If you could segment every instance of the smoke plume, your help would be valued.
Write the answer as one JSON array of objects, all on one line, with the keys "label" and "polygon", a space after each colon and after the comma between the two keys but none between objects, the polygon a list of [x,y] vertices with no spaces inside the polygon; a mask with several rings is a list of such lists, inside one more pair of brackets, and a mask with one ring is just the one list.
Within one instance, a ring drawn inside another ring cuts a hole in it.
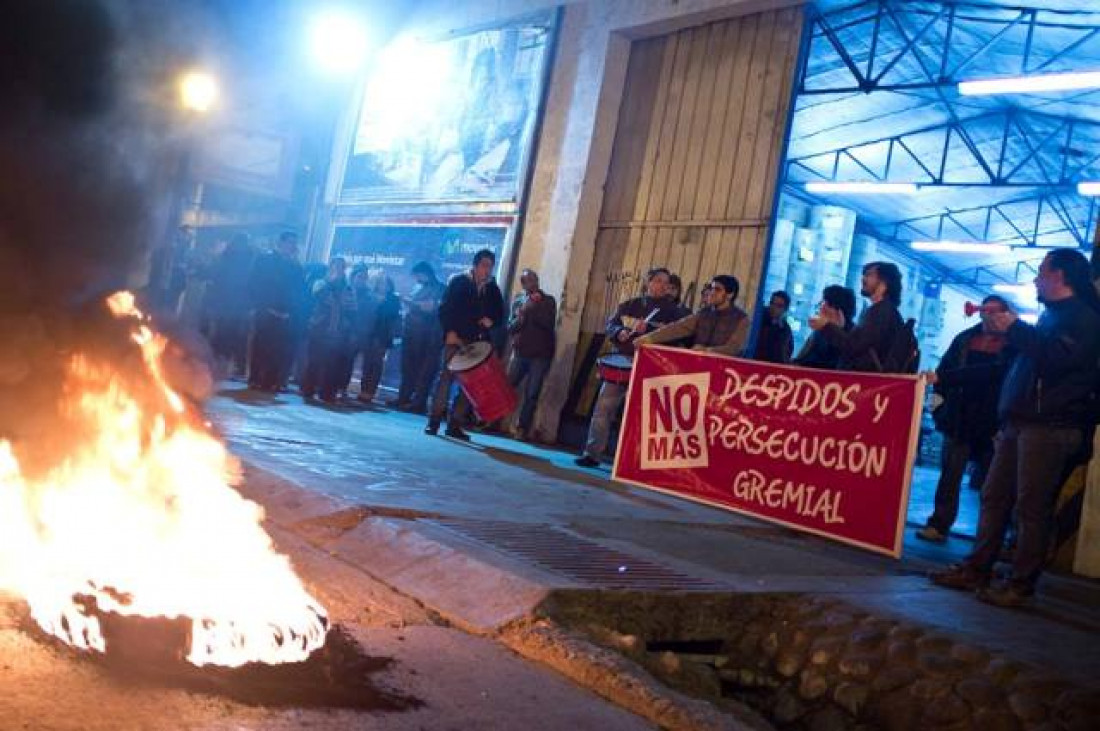
[{"label": "smoke plume", "polygon": [[125,346],[126,340],[99,305],[104,294],[139,281],[150,244],[165,233],[153,225],[164,202],[158,198],[157,176],[164,177],[166,140],[172,138],[158,97],[164,93],[163,72],[147,61],[158,56],[148,50],[161,42],[119,4],[87,0],[0,0],[0,45],[5,55],[0,67],[0,415],[0,436],[18,444],[57,430],[55,414],[64,365],[73,351]]}]

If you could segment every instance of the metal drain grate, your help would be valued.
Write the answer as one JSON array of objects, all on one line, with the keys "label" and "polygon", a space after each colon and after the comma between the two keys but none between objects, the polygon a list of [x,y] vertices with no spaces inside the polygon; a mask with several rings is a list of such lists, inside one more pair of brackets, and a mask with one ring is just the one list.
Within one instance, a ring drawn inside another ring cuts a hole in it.
[{"label": "metal drain grate", "polygon": [[583,584],[599,588],[659,591],[721,591],[730,588],[720,583],[689,576],[664,565],[618,551],[548,525],[459,519],[441,519],[427,522],[488,545],[508,555],[516,557]]}]

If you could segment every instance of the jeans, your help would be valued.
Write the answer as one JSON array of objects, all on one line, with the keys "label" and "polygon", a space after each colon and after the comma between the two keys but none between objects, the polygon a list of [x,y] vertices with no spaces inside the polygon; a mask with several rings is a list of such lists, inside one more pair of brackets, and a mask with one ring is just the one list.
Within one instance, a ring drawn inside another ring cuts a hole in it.
[{"label": "jeans", "polygon": [[254,315],[252,337],[250,350],[249,383],[251,387],[273,390],[281,388],[293,351],[293,340],[289,316],[282,317],[266,311],[259,311]]},{"label": "jeans", "polygon": [[1016,508],[1018,535],[1011,580],[1026,589],[1032,589],[1043,569],[1048,551],[1055,504],[1062,484],[1083,456],[1085,434],[1082,428],[1008,424],[997,435],[994,454],[987,478],[982,489],[978,533],[975,549],[965,562],[972,568],[983,573],[990,573],[1003,544],[1014,504]]},{"label": "jeans", "polygon": [[450,396],[455,379],[453,373],[447,368],[447,364],[462,346],[458,345],[444,345],[439,375],[432,403],[430,422],[436,424],[446,419],[450,427],[463,427],[468,420],[469,408],[469,403],[464,392],[460,388],[452,406]]},{"label": "jeans", "polygon": [[426,408],[432,385],[440,366],[441,358],[442,334],[434,330],[424,330],[407,328],[402,340],[401,365],[402,376],[398,396],[398,403],[412,405],[417,411]]},{"label": "jeans", "polygon": [[973,460],[983,475],[987,472],[992,455],[990,450],[979,451],[974,449],[970,441],[944,436],[941,460],[941,471],[935,494],[935,506],[933,514],[926,523],[943,534],[947,534],[957,518],[961,484],[967,465]]},{"label": "jeans", "polygon": [[585,450],[585,454],[593,459],[600,459],[605,452],[613,421],[617,418],[619,411],[625,400],[627,385],[603,381],[601,385],[591,418]]},{"label": "jeans", "polygon": [[360,384],[360,396],[364,398],[372,398],[376,395],[383,373],[384,365],[388,349],[383,343],[373,342],[366,345],[361,349],[362,355],[362,372]]},{"label": "jeans", "polygon": [[527,432],[531,426],[544,380],[551,363],[551,358],[525,358],[514,354],[508,368],[508,381],[513,388],[517,387],[526,377],[526,382],[520,394],[520,405],[518,426],[521,431]]}]

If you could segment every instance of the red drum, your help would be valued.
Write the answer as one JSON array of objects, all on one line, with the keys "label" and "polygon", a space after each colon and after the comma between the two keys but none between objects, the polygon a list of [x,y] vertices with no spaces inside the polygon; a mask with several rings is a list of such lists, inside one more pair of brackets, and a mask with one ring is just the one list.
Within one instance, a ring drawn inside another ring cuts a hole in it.
[{"label": "red drum", "polygon": [[499,359],[494,355],[492,345],[486,342],[477,342],[461,347],[447,364],[447,368],[453,373],[480,419],[485,422],[493,422],[509,415],[515,410],[518,402],[517,395],[508,383],[505,370]]},{"label": "red drum", "polygon": [[612,383],[625,385],[629,383],[633,365],[633,359],[628,356],[620,354],[615,354],[599,358],[597,362],[598,373],[601,380]]}]

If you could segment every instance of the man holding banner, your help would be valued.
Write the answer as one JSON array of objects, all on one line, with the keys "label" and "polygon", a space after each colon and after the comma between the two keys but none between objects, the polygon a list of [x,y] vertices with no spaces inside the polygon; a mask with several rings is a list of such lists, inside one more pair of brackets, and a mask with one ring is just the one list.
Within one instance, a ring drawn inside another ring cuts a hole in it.
[{"label": "man holding banner", "polygon": [[690,340],[693,349],[727,355],[738,355],[744,349],[748,333],[748,318],[745,312],[733,304],[739,292],[739,281],[732,275],[716,275],[709,284],[710,292],[707,306],[696,313],[680,319],[666,326],[637,338],[635,345],[670,343],[682,340]]},{"label": "man holding banner", "polygon": [[[655,328],[677,320],[681,309],[669,296],[670,272],[664,268],[655,268],[646,273],[646,295],[622,302],[607,323],[606,334],[617,354],[628,364],[634,353],[634,343],[637,338]],[[584,467],[597,467],[606,449],[613,421],[617,416],[625,398],[627,387],[627,379],[613,380],[604,379],[600,387],[590,423],[584,454],[575,460],[576,465]]]}]

